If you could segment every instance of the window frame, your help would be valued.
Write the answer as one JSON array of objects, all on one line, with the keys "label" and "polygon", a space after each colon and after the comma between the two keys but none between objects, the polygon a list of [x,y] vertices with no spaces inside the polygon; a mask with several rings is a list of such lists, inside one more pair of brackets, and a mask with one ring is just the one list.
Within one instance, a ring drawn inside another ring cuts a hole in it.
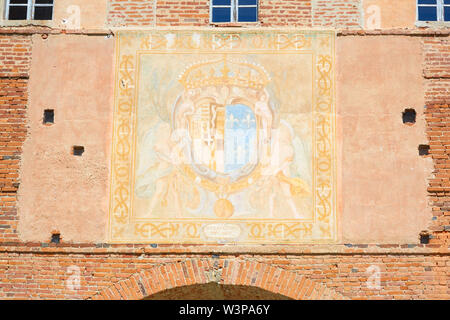
[{"label": "window frame", "polygon": [[442,20],[443,18],[442,22],[450,22],[450,20],[445,20],[445,9],[447,6],[450,10],[450,3],[446,4],[444,0],[442,0]]},{"label": "window frame", "polygon": [[[210,19],[210,24],[243,24],[248,23],[252,24],[260,22],[259,21],[259,0],[256,0],[256,4],[254,5],[239,5],[239,0],[230,0],[230,5],[213,5],[213,0],[210,0],[210,15],[209,13]],[[227,8],[229,7],[230,9],[230,21],[222,22],[217,22],[213,21],[213,8]],[[256,8],[256,20],[254,21],[239,21],[239,8],[242,8]]]},{"label": "window frame", "polygon": [[[52,15],[51,19],[43,20],[36,20],[38,21],[52,21],[54,17],[54,11],[55,1],[53,0],[53,4],[39,4],[35,3],[35,0],[27,0],[27,4],[12,4],[11,5],[10,0],[5,0],[5,7],[4,20],[7,21],[26,21],[35,20],[34,18],[35,10],[36,7],[51,7],[52,9]],[[27,9],[27,15],[26,19],[19,19],[15,20],[9,19],[9,11],[11,6],[16,7],[26,7]]]},{"label": "window frame", "polygon": [[[419,0],[416,0],[416,22],[419,24],[427,24],[432,23],[430,24],[436,23],[440,24],[445,23],[450,23],[450,21],[446,21],[445,18],[445,12],[444,8],[446,7],[450,7],[450,2],[449,4],[445,4],[444,0],[436,0],[436,4],[419,4]],[[419,7],[436,7],[437,9],[437,20],[419,20]]]}]

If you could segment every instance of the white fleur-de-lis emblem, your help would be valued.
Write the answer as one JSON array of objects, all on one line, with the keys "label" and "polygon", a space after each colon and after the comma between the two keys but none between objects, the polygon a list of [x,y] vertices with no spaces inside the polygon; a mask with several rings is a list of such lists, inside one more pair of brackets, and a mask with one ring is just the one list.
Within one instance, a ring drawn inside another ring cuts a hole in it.
[{"label": "white fleur-de-lis emblem", "polygon": [[228,122],[230,122],[232,127],[234,127],[235,122],[236,123],[239,123],[239,119],[235,118],[233,114],[230,114],[229,118],[228,116]]},{"label": "white fleur-de-lis emblem", "polygon": [[252,120],[250,114],[247,114],[247,117],[241,121],[246,124],[247,124],[247,127],[250,128],[251,124],[255,123],[255,121],[253,118]]}]

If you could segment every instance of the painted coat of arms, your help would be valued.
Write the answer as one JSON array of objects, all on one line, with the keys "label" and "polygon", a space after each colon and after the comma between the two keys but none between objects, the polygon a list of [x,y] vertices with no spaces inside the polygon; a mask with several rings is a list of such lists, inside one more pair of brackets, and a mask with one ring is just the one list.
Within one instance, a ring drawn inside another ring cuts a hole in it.
[{"label": "painted coat of arms", "polygon": [[112,243],[295,243],[332,242],[336,240],[335,184],[334,37],[334,33],[314,31],[305,32],[276,30],[264,31],[214,31],[158,30],[158,31],[118,33],[116,54],[117,61],[111,185],[109,236]]}]

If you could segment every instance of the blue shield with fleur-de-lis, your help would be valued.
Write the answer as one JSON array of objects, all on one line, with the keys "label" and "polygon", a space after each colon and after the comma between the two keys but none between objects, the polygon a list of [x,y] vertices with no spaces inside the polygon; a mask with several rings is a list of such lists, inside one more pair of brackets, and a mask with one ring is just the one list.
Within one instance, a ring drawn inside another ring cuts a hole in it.
[{"label": "blue shield with fleur-de-lis", "polygon": [[248,165],[255,164],[257,157],[257,127],[255,115],[251,108],[243,104],[227,105],[226,108],[225,126],[224,139],[224,171],[226,174],[230,174],[239,170]]}]

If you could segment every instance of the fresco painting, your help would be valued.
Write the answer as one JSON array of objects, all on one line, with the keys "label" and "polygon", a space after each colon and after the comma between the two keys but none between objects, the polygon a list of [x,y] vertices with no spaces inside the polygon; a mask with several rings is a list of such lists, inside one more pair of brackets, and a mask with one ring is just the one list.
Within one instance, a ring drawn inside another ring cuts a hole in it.
[{"label": "fresco painting", "polygon": [[286,30],[256,31],[219,31],[159,30],[153,31],[119,33],[116,50],[117,60],[111,187],[109,235],[112,243],[265,243],[270,244],[332,242],[336,241],[336,181],[334,83],[334,33],[318,31],[292,32]]}]

